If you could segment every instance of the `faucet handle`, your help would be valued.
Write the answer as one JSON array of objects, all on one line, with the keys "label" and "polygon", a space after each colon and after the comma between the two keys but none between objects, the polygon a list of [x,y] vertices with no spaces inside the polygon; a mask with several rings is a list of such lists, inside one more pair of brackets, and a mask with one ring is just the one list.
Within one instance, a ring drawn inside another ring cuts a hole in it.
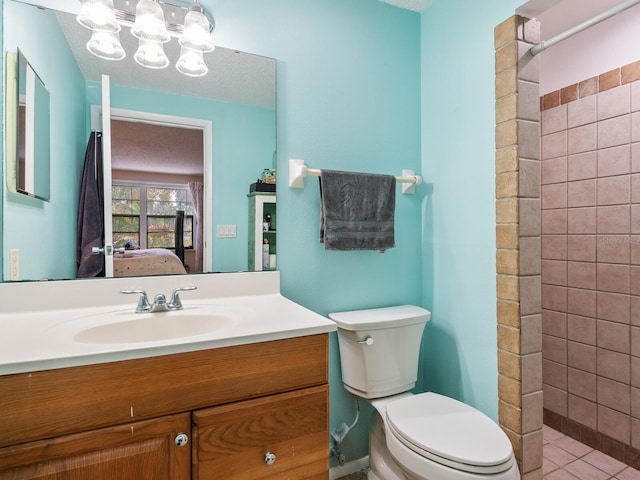
[{"label": "faucet handle", "polygon": [[123,294],[139,294],[140,296],[136,309],[136,313],[149,312],[152,308],[148,300],[147,296],[146,291],[142,290],[121,290],[120,293]]},{"label": "faucet handle", "polygon": [[179,292],[184,291],[188,291],[197,289],[197,286],[190,286],[186,287],[179,287],[174,290],[171,297],[168,307],[173,310],[179,310],[183,308],[179,294]]}]

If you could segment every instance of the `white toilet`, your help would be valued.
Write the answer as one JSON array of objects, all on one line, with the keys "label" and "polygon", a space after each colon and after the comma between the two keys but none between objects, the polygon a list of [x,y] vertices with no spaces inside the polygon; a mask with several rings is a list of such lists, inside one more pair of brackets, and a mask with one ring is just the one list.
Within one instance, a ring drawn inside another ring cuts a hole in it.
[{"label": "white toilet", "polygon": [[456,400],[434,393],[412,394],[408,392],[416,383],[420,344],[424,328],[431,315],[429,311],[416,306],[405,305],[394,307],[335,313],[328,315],[337,325],[343,380],[346,389],[358,396],[369,400],[377,412],[370,431],[370,480],[518,480],[520,475],[510,442],[499,426],[483,413]]}]

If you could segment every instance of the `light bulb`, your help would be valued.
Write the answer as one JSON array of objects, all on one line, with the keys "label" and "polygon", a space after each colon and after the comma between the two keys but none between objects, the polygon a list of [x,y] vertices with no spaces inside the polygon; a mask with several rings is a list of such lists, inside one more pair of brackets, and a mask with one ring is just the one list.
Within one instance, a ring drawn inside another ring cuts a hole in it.
[{"label": "light bulb", "polygon": [[115,32],[110,32],[94,31],[87,45],[87,49],[94,55],[100,58],[108,60],[120,60],[125,58],[126,54],[120,43],[119,33]]},{"label": "light bulb", "polygon": [[139,0],[136,9],[136,17],[134,25],[131,29],[131,33],[139,39],[150,40],[164,43],[170,40],[170,36],[167,30],[164,18],[164,13],[160,5],[154,0]]},{"label": "light bulb", "polygon": [[203,59],[203,55],[201,51],[191,49],[186,47],[182,47],[180,57],[176,65],[177,70],[182,74],[193,77],[200,77],[206,75],[208,71],[208,68]]},{"label": "light bulb", "polygon": [[122,28],[116,21],[113,0],[83,0],[80,11],[76,17],[77,22],[84,27],[94,31],[111,32],[119,32]]},{"label": "light bulb", "polygon": [[214,50],[215,46],[210,33],[210,23],[204,14],[201,6],[197,3],[195,3],[185,17],[183,33],[179,40],[181,46],[204,52],[209,52]]},{"label": "light bulb", "polygon": [[166,55],[163,48],[162,43],[150,40],[140,39],[138,49],[134,55],[135,61],[142,66],[153,69],[161,69],[167,67],[169,64],[169,60]]}]

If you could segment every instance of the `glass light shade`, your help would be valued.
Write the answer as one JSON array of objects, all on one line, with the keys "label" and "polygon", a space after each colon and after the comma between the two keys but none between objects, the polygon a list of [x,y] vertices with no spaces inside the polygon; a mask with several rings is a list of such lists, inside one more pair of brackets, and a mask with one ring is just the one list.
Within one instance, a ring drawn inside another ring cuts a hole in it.
[{"label": "glass light shade", "polygon": [[134,56],[135,61],[142,66],[153,69],[161,69],[167,67],[169,64],[169,60],[165,53],[161,42],[149,40],[140,39],[138,48]]},{"label": "glass light shade", "polygon": [[125,58],[126,54],[120,43],[119,33],[115,32],[110,32],[94,31],[87,45],[87,49],[94,55],[100,58],[108,60],[120,60]]},{"label": "glass light shade", "polygon": [[147,40],[164,43],[170,40],[170,36],[167,30],[164,18],[164,13],[160,5],[154,0],[139,0],[136,9],[136,17],[134,25],[131,29],[131,33],[137,38]]},{"label": "glass light shade", "polygon": [[193,77],[200,77],[206,75],[208,71],[208,68],[203,59],[203,53],[200,51],[191,49],[186,47],[182,47],[180,57],[176,64],[176,67],[179,72],[185,75]]},{"label": "glass light shade", "polygon": [[215,46],[210,33],[210,23],[204,14],[200,5],[195,3],[185,17],[183,34],[178,41],[182,46],[203,52],[209,52],[214,50]]},{"label": "glass light shade", "polygon": [[81,25],[94,31],[113,32],[120,32],[121,27],[116,21],[113,0],[83,0],[81,7],[76,19]]}]

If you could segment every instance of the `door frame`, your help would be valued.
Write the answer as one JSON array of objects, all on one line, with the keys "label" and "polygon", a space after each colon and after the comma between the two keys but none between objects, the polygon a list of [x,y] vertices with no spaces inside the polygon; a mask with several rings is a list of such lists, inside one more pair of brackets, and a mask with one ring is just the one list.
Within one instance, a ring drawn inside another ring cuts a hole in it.
[{"label": "door frame", "polygon": [[[203,273],[214,271],[213,266],[213,168],[213,122],[209,120],[148,112],[121,108],[111,108],[110,120],[116,120],[192,129],[200,129],[203,133],[203,163],[204,167],[203,174],[204,189],[203,212]],[[97,129],[97,126],[101,125],[102,109],[101,105],[91,105],[91,123],[92,129]]]}]

